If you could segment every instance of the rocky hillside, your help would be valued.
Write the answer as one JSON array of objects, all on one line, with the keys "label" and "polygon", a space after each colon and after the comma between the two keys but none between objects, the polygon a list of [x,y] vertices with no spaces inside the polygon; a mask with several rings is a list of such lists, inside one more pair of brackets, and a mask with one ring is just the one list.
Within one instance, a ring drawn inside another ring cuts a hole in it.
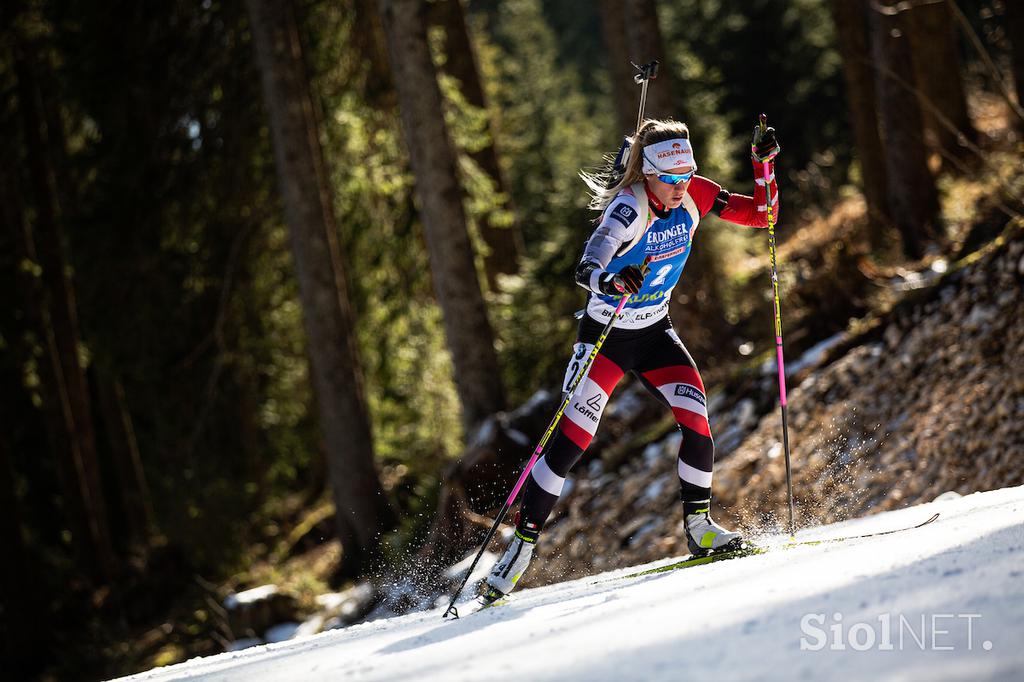
[{"label": "rocky hillside", "polygon": [[[1024,484],[1024,250],[1024,224],[1019,219],[985,248],[953,266],[932,284],[914,291],[886,313],[863,321],[795,363],[789,396],[794,490],[799,524],[834,521],[929,500],[948,489],[963,493]],[[579,465],[573,491],[562,499],[524,584],[535,585],[685,552],[674,464],[679,435],[672,433],[647,446],[640,455],[613,470],[593,455]],[[774,367],[768,362],[757,385],[759,395],[720,408],[713,423],[719,446],[714,486],[718,519],[752,533],[783,527],[787,523],[785,473],[779,414],[776,408],[757,418],[754,405],[763,402],[763,391],[774,384]],[[640,399],[634,386],[615,399],[628,405]]]}]

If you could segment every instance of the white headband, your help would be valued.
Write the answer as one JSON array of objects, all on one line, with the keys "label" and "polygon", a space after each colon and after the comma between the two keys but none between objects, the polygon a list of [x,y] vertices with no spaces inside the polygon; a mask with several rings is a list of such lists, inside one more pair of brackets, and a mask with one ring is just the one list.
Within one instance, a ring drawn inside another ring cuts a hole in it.
[{"label": "white headband", "polygon": [[651,174],[672,173],[673,171],[684,167],[688,169],[696,169],[692,147],[688,139],[676,138],[648,145],[643,148],[643,174]]}]

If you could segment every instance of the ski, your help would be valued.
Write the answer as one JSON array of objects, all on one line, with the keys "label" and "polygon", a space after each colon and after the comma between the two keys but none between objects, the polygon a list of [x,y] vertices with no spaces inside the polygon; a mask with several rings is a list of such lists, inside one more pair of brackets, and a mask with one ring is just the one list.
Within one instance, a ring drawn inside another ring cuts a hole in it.
[{"label": "ski", "polygon": [[737,549],[695,557],[690,556],[678,562],[641,571],[623,576],[621,578],[632,578],[698,566],[762,553],[767,551],[763,548],[750,545]]},{"label": "ski", "polygon": [[509,604],[512,600],[510,595],[506,595],[494,596],[489,593],[485,593],[478,596],[470,602],[461,607],[463,613],[460,613],[458,609],[451,605],[445,615],[451,615],[455,619],[471,615],[480,611],[494,607]]},{"label": "ski", "polygon": [[[621,578],[633,578],[688,568],[715,562],[739,558],[769,552],[771,548],[749,545],[739,549],[698,557],[691,556],[673,563],[621,576]],[[919,529],[932,523],[939,518],[939,514],[935,513],[930,518],[916,525],[865,534],[815,540],[795,541],[784,544],[781,549],[790,549],[803,546],[816,546],[824,544],[844,542],[859,539],[875,537]]]},{"label": "ski", "polygon": [[834,538],[829,538],[818,540],[811,540],[787,543],[783,548],[788,548],[800,546],[814,546],[822,544],[842,542],[853,540],[880,536],[909,531],[921,528],[935,522],[939,517],[939,513],[935,513],[928,519],[916,525],[864,534],[851,536],[845,536]]}]

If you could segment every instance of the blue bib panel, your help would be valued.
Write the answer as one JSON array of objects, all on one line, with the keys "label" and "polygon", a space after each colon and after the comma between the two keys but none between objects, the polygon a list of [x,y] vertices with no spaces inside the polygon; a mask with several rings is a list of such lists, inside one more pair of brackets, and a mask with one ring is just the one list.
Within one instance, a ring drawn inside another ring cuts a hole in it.
[{"label": "blue bib panel", "polygon": [[[648,228],[637,243],[624,254],[614,257],[605,269],[609,272],[617,272],[631,263],[638,265],[648,256],[650,271],[639,293],[631,295],[624,308],[617,326],[625,328],[642,328],[666,316],[672,291],[679,280],[691,250],[693,238],[700,219],[691,199],[687,196],[683,204],[670,212],[666,218],[655,220]],[[620,297],[591,293],[586,312],[600,322],[607,322],[618,305]]]}]

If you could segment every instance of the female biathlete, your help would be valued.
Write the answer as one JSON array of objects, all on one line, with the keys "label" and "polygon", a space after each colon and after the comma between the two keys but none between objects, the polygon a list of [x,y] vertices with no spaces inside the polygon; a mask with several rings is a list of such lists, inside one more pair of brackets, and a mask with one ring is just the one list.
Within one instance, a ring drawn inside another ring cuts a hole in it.
[{"label": "female biathlete", "polygon": [[[591,442],[613,390],[626,371],[630,371],[673,412],[682,436],[677,462],[688,547],[696,555],[730,550],[740,545],[740,535],[715,524],[709,513],[715,449],[708,420],[706,392],[694,361],[673,328],[668,315],[670,298],[689,256],[700,219],[710,212],[736,225],[767,227],[766,184],[770,182],[774,216],[778,216],[778,197],[772,161],[779,151],[774,129],[755,127],[751,149],[756,184],[753,197],[731,193],[709,179],[696,174],[697,165],[686,124],[670,120],[647,120],[632,139],[622,179],[610,189],[584,174],[593,194],[591,207],[601,212],[600,222],[588,241],[575,275],[576,283],[590,292],[564,387],[568,390],[577,368],[589,354],[624,293],[631,295],[586,377],[574,393],[545,454],[535,464],[526,484],[512,541],[488,577],[481,598],[490,603],[511,591],[527,568],[540,533],[561,492],[568,473]],[[769,161],[769,175],[763,178],[764,161]]]}]

